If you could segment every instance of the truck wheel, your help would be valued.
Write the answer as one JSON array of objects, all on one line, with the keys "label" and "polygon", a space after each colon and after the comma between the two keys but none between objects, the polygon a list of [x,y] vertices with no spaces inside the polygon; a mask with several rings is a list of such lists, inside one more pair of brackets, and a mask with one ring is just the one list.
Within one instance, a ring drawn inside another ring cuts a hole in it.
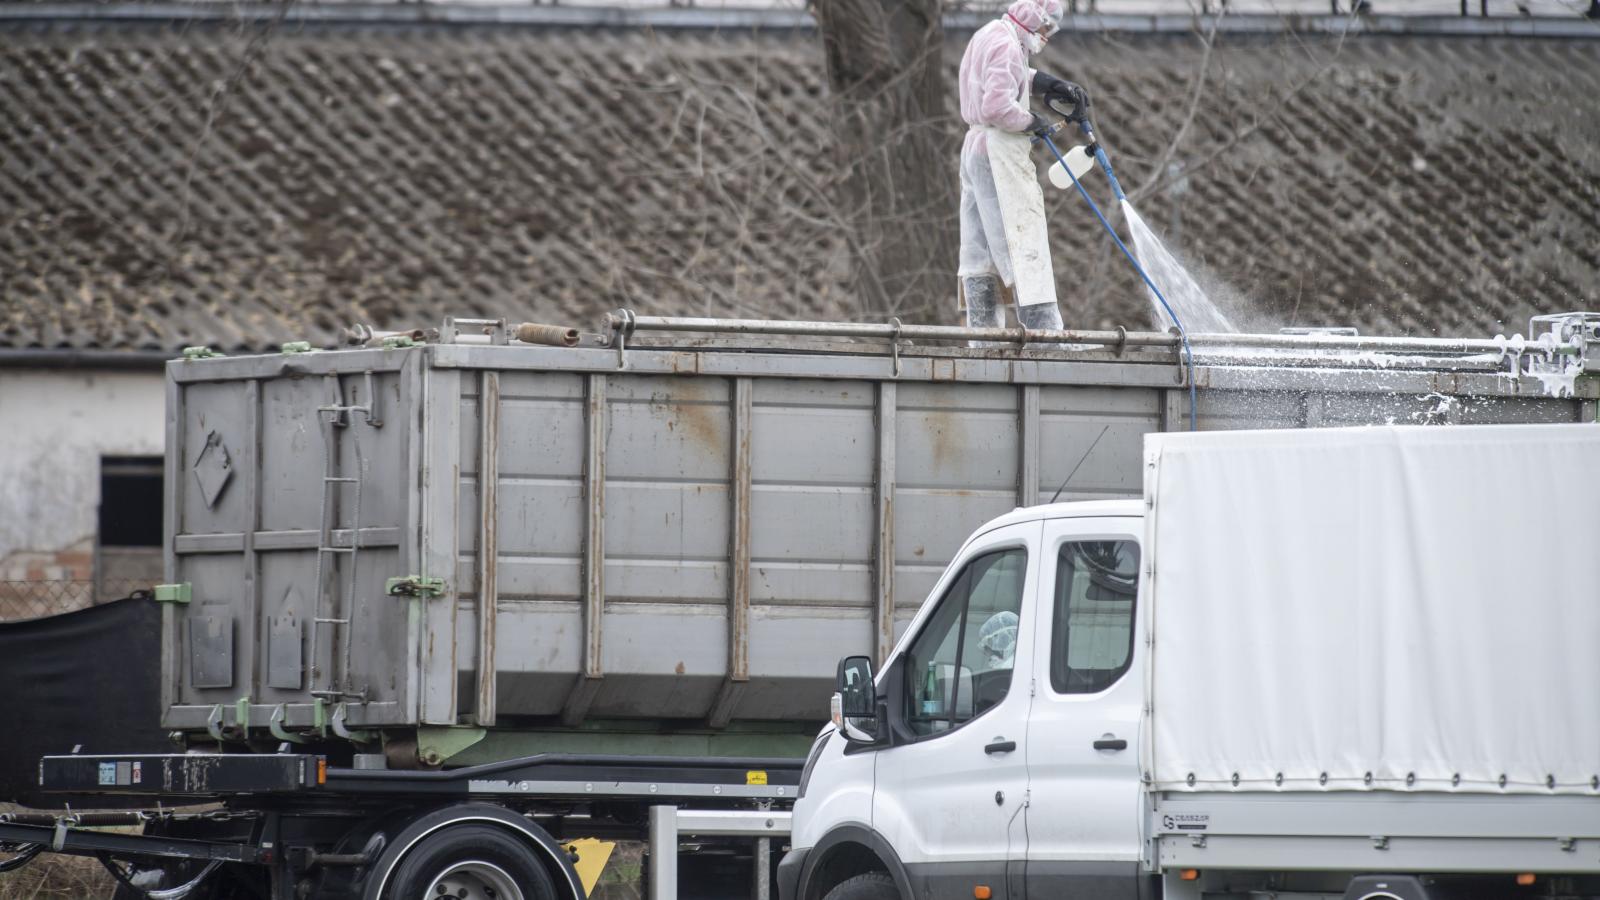
[{"label": "truck wheel", "polygon": [[409,852],[395,871],[392,884],[385,892],[387,900],[556,900],[557,894],[553,880],[539,858],[523,843],[501,828],[482,825],[464,825],[445,829],[431,836]]},{"label": "truck wheel", "polygon": [[900,900],[894,881],[888,873],[875,871],[856,875],[834,886],[825,896],[824,900]]}]

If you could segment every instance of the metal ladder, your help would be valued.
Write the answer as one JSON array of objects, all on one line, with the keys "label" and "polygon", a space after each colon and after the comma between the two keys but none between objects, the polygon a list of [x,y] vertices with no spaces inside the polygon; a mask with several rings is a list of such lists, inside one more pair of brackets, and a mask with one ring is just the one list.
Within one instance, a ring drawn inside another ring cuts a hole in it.
[{"label": "metal ladder", "polygon": [[[381,427],[382,421],[377,409],[374,375],[369,371],[365,375],[366,404],[346,404],[337,373],[326,376],[335,402],[316,408],[322,421],[324,463],[319,510],[319,537],[316,555],[315,578],[316,591],[311,630],[311,695],[335,701],[350,697],[364,704],[368,699],[366,690],[355,691],[350,684],[352,640],[351,628],[354,615],[358,556],[361,543],[361,509],[362,489],[368,467],[355,431],[351,431],[351,450],[357,469],[356,476],[340,475],[337,439],[338,430],[352,425],[352,414],[360,413],[370,427]],[[335,501],[343,485],[354,485],[349,547],[335,546]],[[334,686],[331,672],[323,672],[320,666],[320,625],[331,625],[341,650],[338,685]],[[348,570],[348,589],[343,598],[339,597],[337,579],[327,578],[329,560],[340,555],[348,557],[343,564]],[[329,593],[329,580],[333,582],[331,615],[323,615]],[[318,675],[325,676],[325,687],[318,690]]]}]

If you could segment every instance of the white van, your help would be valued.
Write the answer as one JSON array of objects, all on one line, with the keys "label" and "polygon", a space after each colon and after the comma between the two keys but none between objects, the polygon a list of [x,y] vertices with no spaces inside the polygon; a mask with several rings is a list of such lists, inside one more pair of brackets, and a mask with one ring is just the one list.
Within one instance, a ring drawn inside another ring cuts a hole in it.
[{"label": "white van", "polygon": [[803,774],[789,853],[778,870],[781,900],[1274,897],[1391,900],[1455,897],[1600,897],[1600,488],[1600,428],[1569,425],[1403,428],[1147,435],[1143,500],[1079,502],[1020,509],[986,524],[970,537],[878,672],[864,656],[841,660],[834,723],[819,736]]}]

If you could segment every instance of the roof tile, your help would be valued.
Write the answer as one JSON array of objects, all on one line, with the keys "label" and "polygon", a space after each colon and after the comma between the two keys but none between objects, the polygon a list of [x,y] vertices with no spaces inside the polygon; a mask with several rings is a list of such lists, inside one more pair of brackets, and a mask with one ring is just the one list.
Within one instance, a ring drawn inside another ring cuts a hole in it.
[{"label": "roof tile", "polygon": [[[15,28],[0,47],[0,250],[0,346],[176,349],[192,342],[243,350],[304,338],[327,343],[351,320],[389,327],[435,324],[446,313],[593,324],[606,309],[627,305],[650,313],[824,318],[879,317],[850,297],[847,252],[826,190],[837,175],[828,142],[826,87],[815,35],[802,32],[590,31],[546,29],[284,27],[263,41],[236,29],[110,26]],[[1071,34],[1056,38],[1041,64],[1092,88],[1098,124],[1126,187],[1145,185],[1159,159],[1184,163],[1184,179],[1139,200],[1140,210],[1258,326],[1353,323],[1368,331],[1427,334],[1522,330],[1527,315],[1600,303],[1600,58],[1592,41],[1226,35],[1185,129],[1202,48],[1192,37]],[[1074,326],[1149,325],[1142,290],[1073,194],[1047,196],[1065,319]],[[962,41],[954,36],[945,59],[953,81]],[[926,308],[954,315],[953,296],[929,299]]]}]

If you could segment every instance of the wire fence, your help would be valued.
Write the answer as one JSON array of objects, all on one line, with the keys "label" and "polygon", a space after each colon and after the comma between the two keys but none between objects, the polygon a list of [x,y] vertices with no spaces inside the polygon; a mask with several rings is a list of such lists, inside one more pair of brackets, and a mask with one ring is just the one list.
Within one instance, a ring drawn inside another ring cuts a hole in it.
[{"label": "wire fence", "polygon": [[107,578],[99,582],[83,580],[30,581],[0,581],[0,622],[17,621],[71,612],[132,595],[136,591],[147,591],[153,588],[153,583],[145,579]]}]

